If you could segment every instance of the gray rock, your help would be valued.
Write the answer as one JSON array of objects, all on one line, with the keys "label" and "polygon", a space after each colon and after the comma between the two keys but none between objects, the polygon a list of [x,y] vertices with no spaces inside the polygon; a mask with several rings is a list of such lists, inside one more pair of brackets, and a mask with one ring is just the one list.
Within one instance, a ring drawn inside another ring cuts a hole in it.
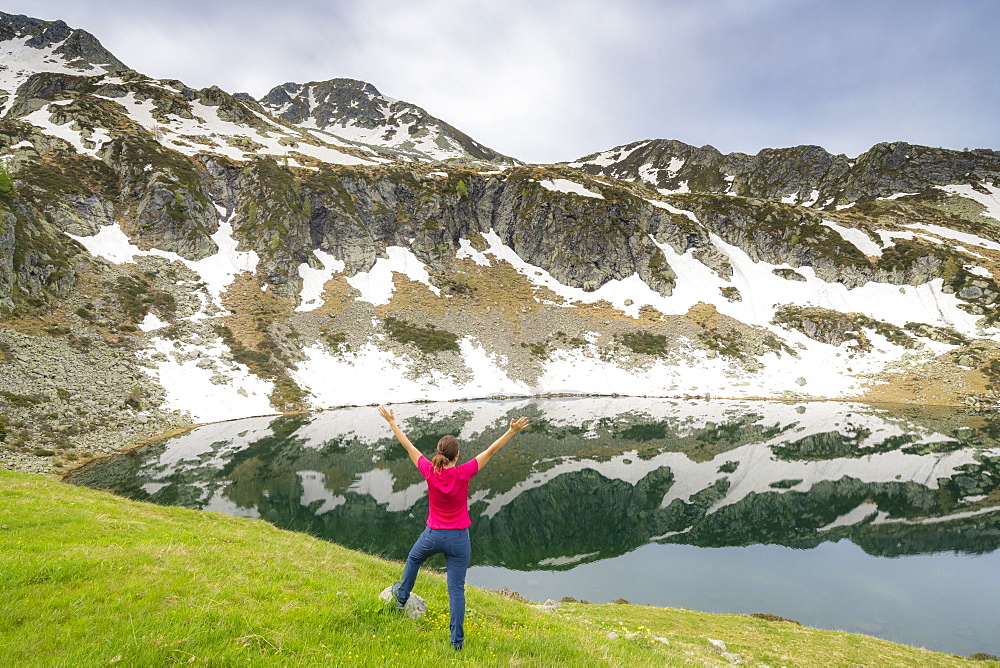
[{"label": "gray rock", "polygon": [[533,605],[534,608],[543,610],[551,612],[557,611],[561,606],[561,602],[551,599],[547,599],[544,604],[537,605]]},{"label": "gray rock", "polygon": [[[412,621],[423,617],[426,613],[428,609],[426,602],[423,598],[412,592],[403,610]],[[395,604],[392,600],[392,586],[389,586],[379,593],[379,599],[385,601]]]},{"label": "gray rock", "polygon": [[607,632],[606,636],[608,639],[612,639],[613,640],[618,638],[619,634],[616,632]]},{"label": "gray rock", "polygon": [[720,640],[712,639],[708,639],[709,645],[709,649],[714,652],[719,653],[727,652],[727,648],[726,643]]},{"label": "gray rock", "polygon": [[722,652],[721,656],[732,664],[742,664],[743,662],[741,655],[735,653],[727,652]]},{"label": "gray rock", "polygon": [[175,252],[189,260],[199,260],[218,252],[218,246],[209,236],[218,229],[217,213],[212,205],[205,185],[199,180],[193,187],[172,170],[166,169],[154,173],[148,182],[136,213],[136,225],[144,234],[157,237],[157,248]]}]

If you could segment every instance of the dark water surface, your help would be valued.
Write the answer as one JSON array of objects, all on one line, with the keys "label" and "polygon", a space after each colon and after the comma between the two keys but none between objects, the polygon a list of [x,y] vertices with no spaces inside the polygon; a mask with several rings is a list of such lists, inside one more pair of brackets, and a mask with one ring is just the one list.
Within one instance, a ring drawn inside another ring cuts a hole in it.
[{"label": "dark water surface", "polygon": [[[462,461],[477,454],[504,431],[510,418],[527,414],[533,423],[498,455],[470,485],[473,555],[469,584],[490,588],[509,587],[534,600],[569,596],[601,603],[623,597],[632,602],[722,612],[775,614],[818,627],[862,632],[900,642],[958,654],[1000,651],[1000,418],[952,409],[730,401],[676,401],[629,398],[576,398],[403,405],[394,407],[400,424],[418,448],[431,454],[440,435],[455,433],[463,443]],[[252,517],[394,559],[403,559],[427,517],[426,485],[373,407],[304,415],[248,419],[206,426],[128,454],[94,462],[74,475],[71,482],[108,489],[131,498]]]}]

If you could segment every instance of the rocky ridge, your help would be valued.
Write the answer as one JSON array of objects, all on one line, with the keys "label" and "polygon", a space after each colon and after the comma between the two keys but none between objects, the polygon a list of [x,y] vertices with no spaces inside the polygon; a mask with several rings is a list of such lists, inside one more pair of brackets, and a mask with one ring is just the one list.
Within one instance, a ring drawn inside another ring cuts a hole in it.
[{"label": "rocky ridge", "polygon": [[348,78],[338,78],[325,81],[302,84],[291,82],[275,87],[259,101],[260,105],[275,117],[297,126],[310,128],[329,134],[338,139],[380,151],[398,159],[435,160],[466,157],[498,164],[519,164],[515,160],[489,149],[449,124],[433,117],[421,108],[406,102],[385,97],[372,84]]},{"label": "rocky ridge", "polygon": [[[527,166],[493,152],[415,106],[383,97],[369,84],[346,79],[278,86],[260,102],[213,87],[196,91],[175,80],[154,80],[125,67],[87,34],[56,23],[0,14],[0,47],[22,66],[0,70],[6,96],[0,127],[0,339],[7,348],[0,360],[0,449],[18,458],[45,451],[50,467],[95,449],[85,435],[112,448],[181,423],[376,401],[556,393],[619,393],[679,396],[844,398],[990,404],[1000,389],[1000,353],[996,342],[1000,267],[1000,161],[993,150],[958,151],[882,143],[854,160],[806,146],[729,155],[672,141],[639,142],[569,163]],[[928,367],[948,381],[935,390],[916,382]],[[33,427],[40,420],[65,425],[65,432]]]},{"label": "rocky ridge", "polygon": [[568,164],[592,174],[642,182],[663,193],[703,192],[732,194],[746,197],[770,199],[830,210],[848,207],[856,203],[903,194],[935,196],[933,187],[960,184],[975,186],[983,182],[995,182],[1000,174],[1000,153],[986,148],[960,151],[914,145],[903,142],[880,143],[856,158],[831,154],[819,146],[765,149],[754,155],[739,153],[723,154],[712,146],[694,147],[679,141],[658,139],[637,142],[586,156]]}]

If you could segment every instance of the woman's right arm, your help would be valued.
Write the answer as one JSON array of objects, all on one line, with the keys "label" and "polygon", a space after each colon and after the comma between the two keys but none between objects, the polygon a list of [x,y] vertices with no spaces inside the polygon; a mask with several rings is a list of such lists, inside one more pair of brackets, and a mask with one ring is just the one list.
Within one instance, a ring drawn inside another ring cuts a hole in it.
[{"label": "woman's right arm", "polygon": [[480,471],[496,452],[500,450],[516,433],[524,429],[528,424],[528,420],[525,416],[516,420],[512,420],[506,433],[499,438],[482,453],[476,456],[476,460]]},{"label": "woman's right arm", "polygon": [[392,410],[383,406],[379,406],[379,415],[387,421],[397,439],[406,450],[412,462],[417,465],[419,459],[421,454],[409,440],[396,423]]}]

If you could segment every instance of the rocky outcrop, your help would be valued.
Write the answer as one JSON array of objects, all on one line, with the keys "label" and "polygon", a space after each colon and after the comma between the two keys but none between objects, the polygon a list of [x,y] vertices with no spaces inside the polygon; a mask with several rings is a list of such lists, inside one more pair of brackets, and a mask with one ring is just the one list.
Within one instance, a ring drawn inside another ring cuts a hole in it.
[{"label": "rocky outcrop", "polygon": [[139,339],[127,338],[113,345],[88,328],[53,326],[35,336],[0,327],[0,424],[5,432],[0,453],[0,466],[4,465],[9,457],[24,460],[18,468],[33,467],[46,471],[82,457],[112,452],[127,445],[186,423],[186,418],[176,413],[159,409],[163,391],[140,368],[133,353]]},{"label": "rocky outcrop", "polygon": [[320,249],[345,262],[347,275],[370,270],[384,246],[408,246],[421,261],[440,274],[452,270],[461,239],[493,231],[525,261],[537,264],[568,285],[593,290],[613,279],[622,279],[636,273],[658,291],[669,295],[675,276],[649,234],[684,251],[690,246],[710,246],[704,230],[692,231],[683,217],[675,217],[617,189],[605,189],[610,199],[601,200],[554,192],[539,186],[532,171],[526,168],[500,176],[483,176],[474,171],[455,171],[447,179],[421,176],[406,168],[383,169],[377,175],[367,170],[323,168],[303,179],[265,158],[238,170],[214,160],[206,163],[212,193],[234,211],[232,220],[237,236],[260,253],[269,284],[297,286],[297,266],[314,260],[311,250]]},{"label": "rocky outcrop", "polygon": [[666,191],[728,193],[746,197],[779,199],[805,205],[830,207],[902,193],[918,193],[938,184],[1000,182],[1000,153],[986,149],[960,151],[920,146],[899,142],[878,144],[852,161],[844,155],[834,155],[815,145],[776,149],[765,149],[752,156],[740,153],[723,154],[711,146],[697,148],[678,141],[660,139],[630,144],[581,158],[571,164],[591,173],[642,182]]},{"label": "rocky outcrop", "polygon": [[54,229],[46,220],[36,218],[27,206],[20,202],[15,202],[6,206],[0,201],[0,285],[0,303],[8,312],[19,306],[38,307],[48,305],[50,301],[67,297],[75,286],[76,270],[71,260],[80,250],[76,243]]},{"label": "rocky outcrop", "polygon": [[167,168],[152,174],[142,198],[137,204],[134,234],[152,246],[177,253],[190,260],[198,260],[218,252],[218,246],[209,238],[218,228],[218,215],[209,197],[207,188],[201,179],[184,182],[183,176]]},{"label": "rocky outcrop", "polygon": [[694,147],[679,141],[658,139],[634,143],[581,158],[571,164],[593,174],[601,174],[645,183],[660,190],[674,192],[691,192],[730,193],[748,197],[773,198],[792,197],[796,203],[811,202],[827,181],[838,179],[850,169],[848,159],[842,155],[834,156],[818,146],[804,146],[782,149],[765,149],[753,156],[741,153],[723,154],[712,146]]},{"label": "rocky outcrop", "polygon": [[33,74],[17,89],[14,101],[5,115],[10,118],[21,117],[40,109],[51,101],[67,99],[73,99],[77,94],[94,92],[97,87],[93,78],[54,72],[41,72]]},{"label": "rocky outcrop", "polygon": [[802,308],[786,304],[776,311],[774,322],[785,327],[799,330],[811,339],[835,346],[849,343],[852,350],[871,351],[872,345],[865,330],[872,331],[884,336],[892,342],[907,348],[923,347],[901,328],[857,313],[845,313],[817,307]]},{"label": "rocky outcrop", "polygon": [[249,109],[245,101],[241,100],[227,93],[217,86],[211,86],[198,92],[198,101],[207,106],[216,107],[221,120],[257,128],[266,128],[269,124]]},{"label": "rocky outcrop", "polygon": [[986,149],[960,151],[914,145],[902,142],[878,144],[859,156],[849,172],[823,187],[830,204],[841,204],[901,193],[918,193],[932,186],[960,183],[1000,182],[1000,152]]}]

